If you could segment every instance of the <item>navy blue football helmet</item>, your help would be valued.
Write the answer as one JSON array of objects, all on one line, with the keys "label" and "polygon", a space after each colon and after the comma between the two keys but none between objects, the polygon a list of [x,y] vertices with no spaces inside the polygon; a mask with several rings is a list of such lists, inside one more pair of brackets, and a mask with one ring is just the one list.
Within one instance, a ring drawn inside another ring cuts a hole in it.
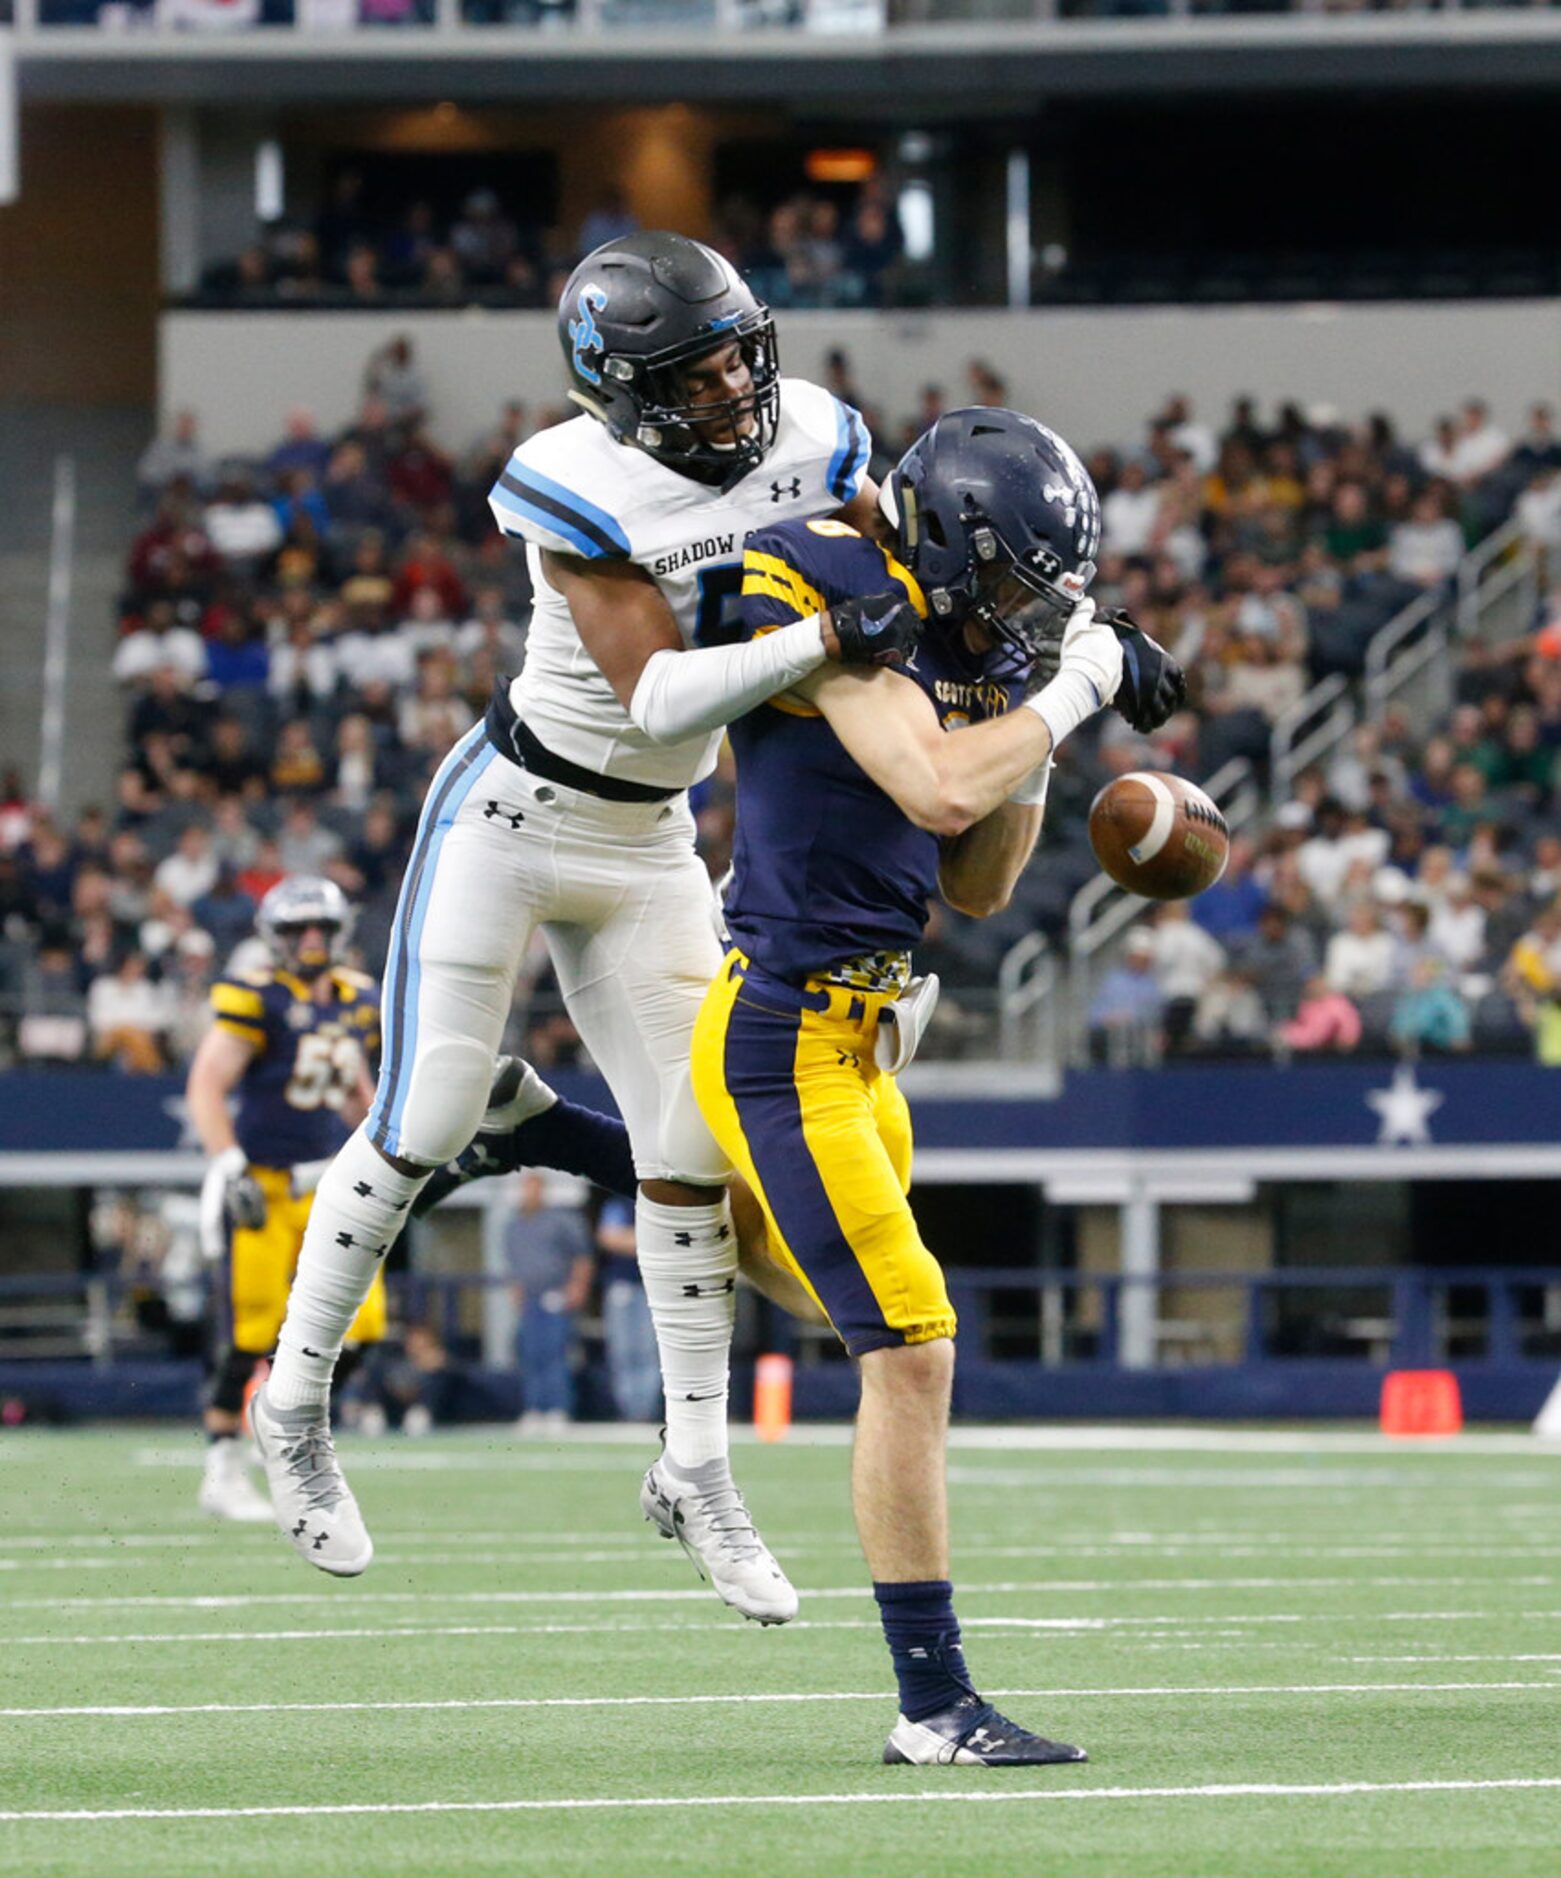
[{"label": "navy blue football helmet", "polygon": [[[635,233],[595,249],[574,270],[560,299],[558,332],[567,363],[570,398],[605,423],[617,439],[634,445],[679,474],[728,489],[762,461],[774,440],[779,420],[779,364],[773,320],[734,268],[712,249],[674,232]],[[684,370],[731,339],[739,343],[753,384],[743,398],[694,405],[689,396]]]},{"label": "navy blue football helmet", "polygon": [[1101,526],[1099,497],[1084,464],[1063,438],[1031,417],[1003,408],[971,407],[945,414],[908,449],[885,485],[884,507],[898,534],[901,558],[923,587],[934,622],[956,628],[974,620],[999,644],[1003,670],[1025,672],[1048,646],[1055,647],[1066,621],[1094,578]]}]

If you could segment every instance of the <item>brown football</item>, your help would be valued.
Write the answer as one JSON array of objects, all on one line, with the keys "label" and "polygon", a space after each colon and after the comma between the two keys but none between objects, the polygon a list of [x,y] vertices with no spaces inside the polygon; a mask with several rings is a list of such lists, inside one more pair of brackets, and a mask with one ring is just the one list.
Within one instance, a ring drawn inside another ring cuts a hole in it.
[{"label": "brown football", "polygon": [[1211,798],[1193,784],[1171,773],[1131,772],[1107,784],[1094,799],[1089,816],[1089,834],[1094,853],[1105,872],[1122,887],[1147,898],[1165,900],[1193,897],[1214,884],[1224,872],[1229,852],[1229,833],[1225,820]]}]

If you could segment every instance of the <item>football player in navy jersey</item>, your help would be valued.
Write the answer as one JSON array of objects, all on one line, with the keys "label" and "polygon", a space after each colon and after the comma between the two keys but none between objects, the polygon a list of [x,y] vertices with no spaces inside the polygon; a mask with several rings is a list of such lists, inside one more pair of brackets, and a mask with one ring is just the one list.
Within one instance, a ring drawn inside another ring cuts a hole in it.
[{"label": "football player in navy jersey", "polygon": [[[189,1068],[187,1099],[191,1122],[211,1162],[202,1196],[204,1249],[228,1258],[230,1333],[204,1418],[210,1444],[199,1499],[202,1509],[229,1520],[269,1522],[273,1508],[248,1480],[238,1442],[246,1388],[258,1364],[274,1350],[313,1199],[310,1173],[336,1151],[373,1098],[372,1064],[379,1052],[378,988],[372,979],[342,963],[353,917],[345,894],[330,880],[296,875],[273,886],[260,905],[256,923],[271,956],[264,966],[219,977],[209,992],[213,1020]],[[381,1269],[348,1330],[352,1345],[382,1339],[387,1319]]]},{"label": "football player in navy jersey", "polygon": [[1175,663],[1122,616],[1098,617],[1087,592],[1099,537],[1099,504],[1087,473],[1066,442],[1012,411],[980,409],[947,415],[906,454],[887,487],[884,513],[860,533],[840,521],[800,520],[753,533],[745,551],[744,624],[758,635],[826,608],[892,629],[908,610],[926,624],[911,658],[813,676],[733,724],[738,800],[733,876],[724,907],[733,946],[708,993],[694,1032],[693,1087],[711,1131],[763,1208],[771,1256],[786,1264],[826,1314],[858,1365],[862,1390],[853,1463],[854,1513],[899,1682],[900,1713],[883,1754],[891,1763],[1029,1765],[1084,1760],[1083,1750],[1045,1739],[1003,1717],[978,1693],[964,1659],[952,1599],[943,1465],[956,1325],[940,1265],[921,1240],[909,1203],[910,1117],[896,1081],[929,1017],[937,983],[914,978],[911,958],[933,893],[978,916],[1003,906],[1038,837],[1050,758],[1066,734],[1114,698],[1135,727],[1154,728],[1180,704],[1183,683]]}]

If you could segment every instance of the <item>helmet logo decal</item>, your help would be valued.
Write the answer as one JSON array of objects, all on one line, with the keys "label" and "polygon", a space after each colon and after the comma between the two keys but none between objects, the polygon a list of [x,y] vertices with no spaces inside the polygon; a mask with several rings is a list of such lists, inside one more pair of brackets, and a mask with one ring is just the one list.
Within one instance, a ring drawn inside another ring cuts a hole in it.
[{"label": "helmet logo decal", "polygon": [[580,292],[578,299],[579,318],[570,321],[567,329],[572,343],[574,371],[587,383],[595,386],[601,384],[601,373],[586,360],[589,353],[600,356],[603,350],[602,337],[595,321],[595,314],[606,307],[608,296],[600,286],[588,284]]}]

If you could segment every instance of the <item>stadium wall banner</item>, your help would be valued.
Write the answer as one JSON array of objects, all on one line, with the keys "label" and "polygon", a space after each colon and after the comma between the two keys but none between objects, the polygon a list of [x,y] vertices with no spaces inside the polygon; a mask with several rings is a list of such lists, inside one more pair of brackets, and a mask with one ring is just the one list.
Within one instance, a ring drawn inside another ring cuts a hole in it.
[{"label": "stadium wall banner", "polygon": [[[939,1156],[1056,1155],[1090,1152],[1217,1155],[1259,1151],[1322,1151],[1379,1157],[1411,1179],[1422,1161],[1448,1152],[1513,1151],[1541,1172],[1539,1156],[1561,1150],[1561,1073],[1525,1062],[1441,1062],[1213,1065],[1070,1072],[1046,1084],[1018,1082],[1008,1066],[959,1065],[954,1075],[936,1065],[907,1079],[920,1149]],[[40,1157],[195,1152],[180,1079],[63,1072],[16,1072],[0,1079],[0,1159],[7,1184],[25,1184],[26,1164]],[[559,1091],[609,1111],[613,1105],[604,1084],[593,1075],[549,1072]]]}]

